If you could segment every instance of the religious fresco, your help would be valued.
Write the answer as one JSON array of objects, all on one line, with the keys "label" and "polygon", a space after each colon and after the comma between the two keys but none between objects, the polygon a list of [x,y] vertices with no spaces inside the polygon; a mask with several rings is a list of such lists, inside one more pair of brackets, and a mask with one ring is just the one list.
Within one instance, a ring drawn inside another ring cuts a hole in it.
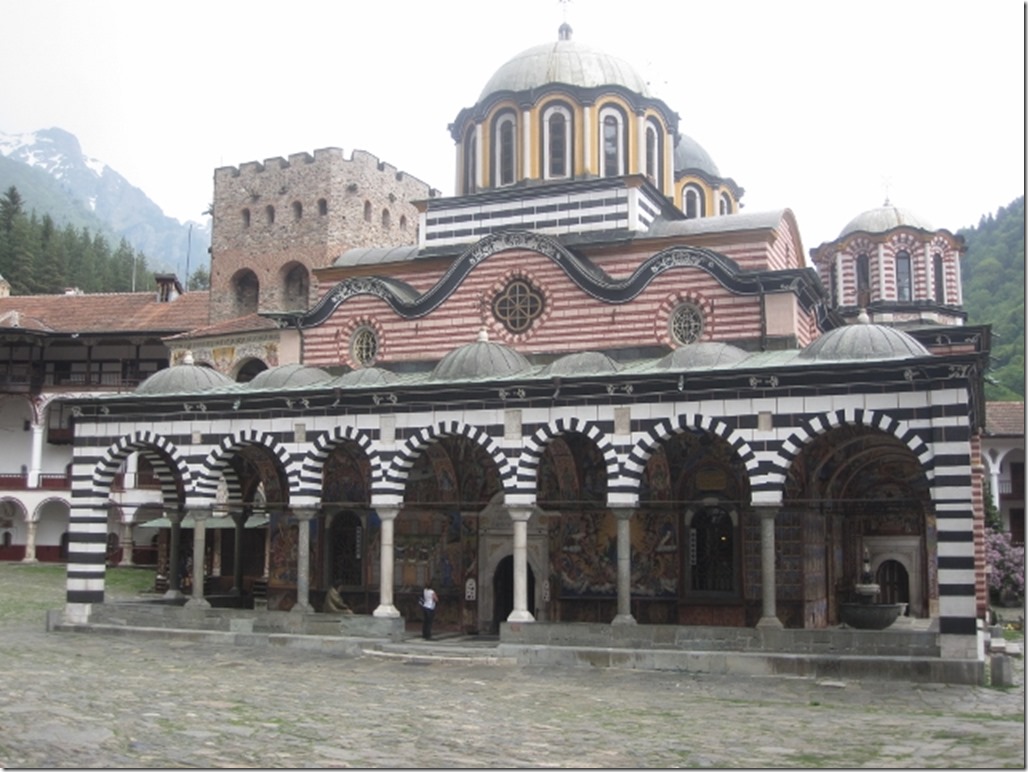
[{"label": "religious fresco", "polygon": [[[784,506],[776,521],[776,550],[780,557],[793,536],[801,538],[802,562],[799,581],[779,563],[776,577],[779,597],[795,602],[802,611],[804,626],[813,627],[836,623],[837,603],[850,600],[862,570],[864,537],[922,537],[921,564],[926,569],[929,598],[937,596],[935,561],[926,559],[934,548],[935,528],[926,476],[913,452],[890,434],[860,426],[840,426],[814,440],[795,459],[786,477]],[[789,527],[793,517],[800,518],[801,529],[798,534]]]},{"label": "religious fresco", "polygon": [[325,461],[323,472],[322,497],[322,506],[327,507],[339,503],[357,503],[367,505],[370,500],[369,490],[370,482],[370,461],[356,443],[346,442],[334,448]]}]

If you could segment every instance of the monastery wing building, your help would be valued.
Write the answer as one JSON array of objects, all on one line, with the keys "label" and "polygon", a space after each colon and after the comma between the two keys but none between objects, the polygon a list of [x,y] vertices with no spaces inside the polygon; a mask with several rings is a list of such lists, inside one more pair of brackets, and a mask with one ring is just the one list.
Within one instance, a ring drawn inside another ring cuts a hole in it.
[{"label": "monastery wing building", "polygon": [[172,362],[132,391],[67,398],[74,434],[66,619],[72,623],[94,619],[104,604],[105,541],[114,509],[131,522],[137,506],[114,485],[127,470],[144,469],[159,489],[135,530],[156,535],[168,594],[200,606],[218,603],[317,612],[331,589],[359,616],[389,626],[417,617],[416,598],[429,582],[441,596],[436,629],[537,640],[578,623],[649,630],[708,627],[791,631],[835,629],[864,584],[879,584],[881,603],[898,604],[907,624],[925,630],[939,659],[982,665],[980,621],[985,615],[981,438],[985,420],[982,383],[989,347],[988,328],[965,326],[958,279],[963,240],[889,204],[854,217],[835,240],[812,250],[809,268],[792,211],[751,212],[743,208],[744,189],[722,173],[673,112],[626,61],[578,43],[564,24],[557,39],[524,51],[502,65],[448,128],[456,147],[456,195],[447,197],[365,153],[327,150],[216,170],[209,324],[164,339]]}]

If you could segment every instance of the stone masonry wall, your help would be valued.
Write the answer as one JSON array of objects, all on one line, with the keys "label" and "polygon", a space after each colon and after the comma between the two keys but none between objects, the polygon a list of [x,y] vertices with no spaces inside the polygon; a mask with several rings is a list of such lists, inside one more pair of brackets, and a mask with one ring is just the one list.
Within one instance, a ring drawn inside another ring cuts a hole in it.
[{"label": "stone masonry wall", "polygon": [[[295,268],[313,286],[312,270],[329,265],[341,252],[354,247],[395,246],[417,243],[418,212],[411,202],[438,195],[438,190],[363,151],[354,150],[348,160],[337,147],[305,152],[215,170],[211,259],[212,322],[222,321],[242,314],[235,282],[241,272],[252,271],[259,284],[257,311],[278,311],[287,309],[286,277]],[[308,300],[318,297],[317,287],[310,286]]]}]

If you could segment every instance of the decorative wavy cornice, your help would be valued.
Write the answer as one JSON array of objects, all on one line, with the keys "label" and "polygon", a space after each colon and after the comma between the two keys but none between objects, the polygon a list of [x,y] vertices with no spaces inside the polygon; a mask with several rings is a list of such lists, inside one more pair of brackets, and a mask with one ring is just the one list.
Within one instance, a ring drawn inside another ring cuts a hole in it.
[{"label": "decorative wavy cornice", "polygon": [[796,293],[802,305],[808,309],[822,299],[820,283],[813,269],[798,269],[760,272],[742,271],[734,261],[709,249],[683,246],[669,247],[647,258],[628,279],[615,280],[588,259],[572,252],[552,237],[528,231],[510,230],[489,235],[470,247],[457,257],[437,283],[421,295],[403,281],[381,277],[355,277],[341,281],[299,321],[302,328],[316,327],[326,322],[340,305],[357,295],[369,295],[381,298],[398,314],[407,319],[423,317],[437,308],[455,291],[478,264],[496,254],[512,249],[530,250],[549,258],[585,293],[605,303],[621,304],[631,301],[657,277],[670,270],[681,268],[698,268],[706,272],[728,290],[739,295],[757,295],[767,292],[790,291]]}]

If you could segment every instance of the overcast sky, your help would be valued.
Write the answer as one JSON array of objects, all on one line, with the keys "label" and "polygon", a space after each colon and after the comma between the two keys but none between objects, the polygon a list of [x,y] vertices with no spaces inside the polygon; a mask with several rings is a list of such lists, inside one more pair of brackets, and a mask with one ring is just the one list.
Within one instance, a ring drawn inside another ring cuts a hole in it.
[{"label": "overcast sky", "polygon": [[952,232],[1024,194],[1025,173],[1025,7],[1021,0],[809,0],[647,0],[632,2],[533,0],[398,0],[379,2],[224,0],[0,0],[4,30],[0,53],[0,132],[12,134],[56,126],[76,134],[85,153],[110,164],[174,218],[198,220],[212,199],[214,168],[329,147],[365,150],[448,194],[454,193],[454,147],[447,129],[462,108],[471,106],[494,71],[521,50],[555,39],[562,19],[572,24],[575,40],[624,57],[650,80],[652,91],[680,115],[680,128],[707,149],[722,173],[745,188],[744,205],[749,212],[791,207],[799,220],[805,251],[835,237],[853,216],[889,200]]}]

